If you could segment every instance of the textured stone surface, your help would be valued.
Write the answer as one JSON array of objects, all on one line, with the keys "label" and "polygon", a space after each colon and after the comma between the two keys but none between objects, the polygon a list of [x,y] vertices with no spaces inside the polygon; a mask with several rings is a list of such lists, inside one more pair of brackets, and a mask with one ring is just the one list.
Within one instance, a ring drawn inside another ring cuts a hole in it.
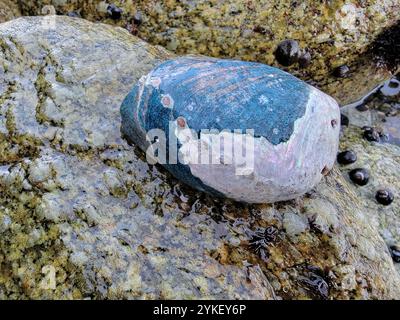
[{"label": "textured stone surface", "polygon": [[0,0],[0,23],[2,23],[15,18],[21,15],[20,9],[16,1],[12,0]]},{"label": "textured stone surface", "polygon": [[[346,177],[350,170],[356,168],[364,168],[368,170],[370,175],[369,183],[365,186],[354,186],[356,192],[366,208],[364,212],[370,222],[380,233],[388,245],[398,245],[400,241],[400,161],[399,110],[400,100],[398,80],[393,78],[364,103],[361,107],[350,106],[345,108],[344,112],[349,117],[350,127],[344,130],[340,145],[341,150],[352,149],[357,155],[357,161],[350,165],[339,167]],[[369,126],[378,128],[388,135],[388,143],[370,142],[363,138],[363,126]],[[394,193],[395,199],[391,205],[384,206],[375,201],[375,193],[381,189],[389,189]],[[400,266],[397,262],[396,267],[400,272]]]},{"label": "textured stone surface", "polygon": [[20,19],[0,25],[0,298],[259,298],[263,299],[286,298],[400,298],[400,281],[384,242],[373,225],[366,220],[362,203],[336,169],[306,196],[295,201],[266,205],[251,206],[214,199],[188,189],[169,177],[162,168],[147,165],[142,159],[143,155],[121,138],[119,107],[134,82],[147,73],[160,61],[172,56],[164,50],[147,45],[122,30],[77,19],[58,17],[56,29],[49,28],[46,20],[35,18]]},{"label": "textured stone surface", "polygon": [[[328,171],[333,167],[338,149],[340,113],[338,104],[334,99],[302,81],[279,69],[256,63],[205,57],[185,56],[163,63],[141,79],[124,101],[121,108],[123,123],[122,132],[146,152],[149,147],[148,140],[163,156],[158,155],[158,160],[177,178],[199,190],[249,203],[270,203],[298,198],[313,188],[322,178],[324,170]],[[154,144],[148,133],[160,129],[162,134],[157,133],[158,141]]]},{"label": "textured stone surface", "polygon": [[386,134],[389,142],[400,146],[400,85],[399,76],[397,76],[384,83],[384,84],[369,96],[368,96],[359,103],[349,105],[341,109],[342,113],[346,115],[350,119],[350,123],[355,126],[361,128],[364,126],[375,127]]},{"label": "textured stone surface", "polygon": [[[48,0],[27,0],[22,4],[25,13],[38,15],[44,5],[53,4],[59,14],[78,12],[82,17],[95,21],[99,20],[125,27],[142,38],[154,44],[159,44],[177,53],[197,53],[220,57],[227,57],[260,62],[278,66],[273,53],[280,42],[287,39],[297,40],[302,51],[308,52],[311,56],[310,64],[305,68],[301,68],[297,63],[287,69],[292,73],[319,86],[323,91],[333,96],[343,105],[359,99],[390,76],[386,67],[380,68],[376,65],[389,64],[390,68],[395,69],[399,67],[398,52],[394,43],[386,42],[387,33],[382,35],[384,41],[375,46],[373,42],[380,33],[398,22],[400,7],[400,0],[368,0],[364,1],[352,0],[319,1],[265,0],[258,1],[250,0],[245,1],[237,0],[220,1],[210,0],[186,1],[176,0],[142,0],[134,1],[116,0],[111,2],[123,10],[122,18],[114,21],[107,13],[107,1],[98,0],[70,1]],[[331,75],[340,65],[347,65],[351,71],[344,80]],[[136,24],[134,18],[139,12],[142,17],[142,24]],[[397,25],[395,33],[399,34]],[[384,42],[383,50],[379,49]]]}]

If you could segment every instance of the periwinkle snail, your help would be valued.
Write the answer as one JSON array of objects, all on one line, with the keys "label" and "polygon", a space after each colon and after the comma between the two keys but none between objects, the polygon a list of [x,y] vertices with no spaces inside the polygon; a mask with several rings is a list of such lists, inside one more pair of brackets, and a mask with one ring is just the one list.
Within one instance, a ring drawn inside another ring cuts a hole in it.
[{"label": "periwinkle snail", "polygon": [[146,152],[150,158],[159,162],[177,178],[198,190],[248,203],[269,203],[297,198],[312,189],[333,166],[337,155],[340,126],[340,113],[338,105],[334,99],[286,72],[263,64],[203,57],[185,56],[162,63],[141,79],[125,99],[121,107],[122,121],[122,131],[126,137]]}]

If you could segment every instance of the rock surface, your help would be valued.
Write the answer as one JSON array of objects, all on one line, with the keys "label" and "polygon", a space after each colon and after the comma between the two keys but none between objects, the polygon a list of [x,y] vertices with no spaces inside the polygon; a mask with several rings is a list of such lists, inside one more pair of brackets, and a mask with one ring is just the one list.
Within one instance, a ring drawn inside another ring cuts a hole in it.
[{"label": "rock surface", "polygon": [[[399,133],[400,125],[399,111],[400,103],[400,86],[397,78],[393,78],[380,89],[362,105],[346,107],[343,111],[349,118],[350,126],[344,130],[340,145],[341,150],[353,150],[357,155],[357,161],[350,165],[339,167],[346,178],[349,171],[355,168],[364,168],[368,170],[370,178],[368,184],[361,187],[355,185],[355,191],[365,206],[364,214],[370,222],[380,233],[389,246],[400,244],[400,170],[400,137]],[[387,139],[383,138],[380,142],[372,142],[363,138],[363,126],[371,126],[388,135]],[[375,195],[379,189],[388,189],[393,192],[395,199],[388,207],[376,202]],[[396,263],[397,269],[400,273],[400,265]]]},{"label": "rock surface", "polygon": [[262,299],[317,298],[323,299],[374,298],[400,298],[400,276],[395,270],[386,245],[373,225],[366,219],[365,208],[348,183],[336,169],[311,192],[299,200],[271,205],[246,205],[213,199],[179,184],[160,168],[146,164],[141,153],[121,139],[119,107],[134,82],[171,54],[160,48],[150,46],[118,28],[65,17],[56,17],[56,29],[43,18],[23,18],[0,25],[0,299],[21,298],[208,298]]},{"label": "rock surface", "polygon": [[349,118],[352,125],[361,128],[365,126],[375,128],[379,131],[384,132],[387,136],[386,140],[389,142],[400,146],[400,74],[386,82],[379,88],[370,95],[366,97],[359,103],[349,105],[341,109],[341,112]]},{"label": "rock surface", "polygon": [[0,0],[0,23],[2,23],[13,19],[17,17],[21,16],[21,14],[19,6],[17,2],[13,0]]},{"label": "rock surface", "polygon": [[[388,69],[399,69],[398,50],[395,43],[387,42],[390,33],[400,34],[399,20],[400,0],[364,0],[307,1],[277,0],[246,1],[232,0],[224,1],[202,0],[195,1],[167,0],[139,0],[134,2],[122,0],[108,1],[98,0],[70,1],[48,0],[29,0],[22,3],[24,14],[40,14],[43,6],[53,4],[59,14],[79,13],[82,17],[94,21],[101,21],[122,26],[153,44],[159,44],[177,53],[198,53],[218,57],[224,57],[261,62],[270,65],[279,66],[275,58],[274,53],[280,43],[288,39],[297,40],[301,53],[300,61],[287,68],[290,72],[318,87],[335,98],[343,105],[358,100],[391,76]],[[114,19],[107,11],[107,7],[111,3],[123,11],[120,19]],[[344,79],[334,75],[337,68],[345,64],[350,70]],[[397,24],[389,34],[384,32]]]}]

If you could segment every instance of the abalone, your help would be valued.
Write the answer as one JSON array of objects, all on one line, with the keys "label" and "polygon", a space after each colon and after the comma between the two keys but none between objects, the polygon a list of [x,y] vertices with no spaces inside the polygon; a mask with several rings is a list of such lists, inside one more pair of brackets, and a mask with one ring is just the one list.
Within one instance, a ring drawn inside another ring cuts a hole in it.
[{"label": "abalone", "polygon": [[193,56],[186,56],[163,62],[149,73],[141,78],[122,103],[121,109],[123,134],[148,154],[150,159],[157,160],[178,179],[197,189],[211,194],[249,203],[268,203],[292,199],[300,196],[312,189],[333,166],[338,149],[340,125],[340,113],[338,103],[331,97],[282,70],[258,63]]}]

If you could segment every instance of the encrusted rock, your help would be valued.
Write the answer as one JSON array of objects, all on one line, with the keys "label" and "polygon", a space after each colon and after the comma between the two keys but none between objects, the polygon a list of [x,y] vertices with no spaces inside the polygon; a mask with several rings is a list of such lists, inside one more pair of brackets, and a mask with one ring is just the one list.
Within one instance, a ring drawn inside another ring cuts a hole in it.
[{"label": "encrusted rock", "polygon": [[[42,7],[50,3],[56,6],[58,12],[65,13],[81,8],[82,17],[95,21],[102,21],[126,27],[139,11],[143,17],[140,26],[129,30],[153,44],[159,44],[179,54],[196,53],[217,57],[224,57],[261,62],[270,65],[280,66],[274,56],[275,50],[282,41],[289,39],[297,41],[302,49],[307,49],[313,58],[305,69],[300,64],[293,64],[288,70],[304,80],[308,80],[335,98],[343,105],[358,100],[390,76],[390,72],[399,68],[399,53],[396,45],[398,41],[400,4],[398,0],[383,1],[377,0],[318,1],[310,0],[303,1],[281,0],[251,0],[247,1],[235,0],[220,1],[206,0],[189,1],[171,0],[139,0],[133,1],[114,0],[113,4],[124,10],[124,18],[117,21],[111,19],[106,13],[107,1],[101,0],[68,1],[48,0],[28,0],[21,3],[25,14],[39,14]],[[338,78],[333,75],[335,68],[346,65],[352,70],[345,78]]]},{"label": "encrusted rock", "polygon": [[370,210],[370,220],[377,224],[381,223],[382,233],[388,242],[393,241],[396,239],[400,240],[397,230],[400,220],[396,218],[400,209],[399,205],[396,200],[389,206],[383,208],[375,199],[375,195],[378,190],[389,188],[397,199],[400,195],[398,192],[399,188],[400,175],[398,169],[400,165],[400,147],[389,143],[373,144],[362,138],[363,129],[353,126],[345,130],[345,134],[340,144],[344,148],[352,148],[357,154],[357,162],[341,168],[345,173],[355,168],[360,167],[366,168],[369,172],[370,178],[369,184],[361,188],[357,188],[357,192]]},{"label": "encrusted rock", "polygon": [[[335,167],[312,192],[297,200],[273,205],[248,205],[215,199],[182,186],[160,167],[148,165],[136,147],[128,145],[121,136],[119,107],[135,82],[161,62],[174,56],[160,48],[151,46],[120,29],[75,18],[56,17],[56,29],[49,29],[42,18],[23,18],[0,25],[0,40],[3,44],[0,53],[0,119],[1,177],[17,170],[16,179],[7,188],[0,182],[0,258],[2,269],[0,276],[0,298],[111,298],[165,298],[288,299],[309,298],[347,299],[351,298],[400,299],[400,276],[396,271],[386,244],[378,233],[375,225],[365,219],[363,203]],[[23,183],[29,176],[29,167],[45,161],[51,168],[55,189],[48,189],[32,183],[31,190],[23,190]],[[42,97],[51,97],[63,119],[63,126],[36,115],[41,109]],[[110,180],[103,175],[110,170],[114,171],[127,193],[110,194]],[[250,244],[255,238],[260,244],[256,247]],[[396,199],[386,210],[394,210]]]}]

